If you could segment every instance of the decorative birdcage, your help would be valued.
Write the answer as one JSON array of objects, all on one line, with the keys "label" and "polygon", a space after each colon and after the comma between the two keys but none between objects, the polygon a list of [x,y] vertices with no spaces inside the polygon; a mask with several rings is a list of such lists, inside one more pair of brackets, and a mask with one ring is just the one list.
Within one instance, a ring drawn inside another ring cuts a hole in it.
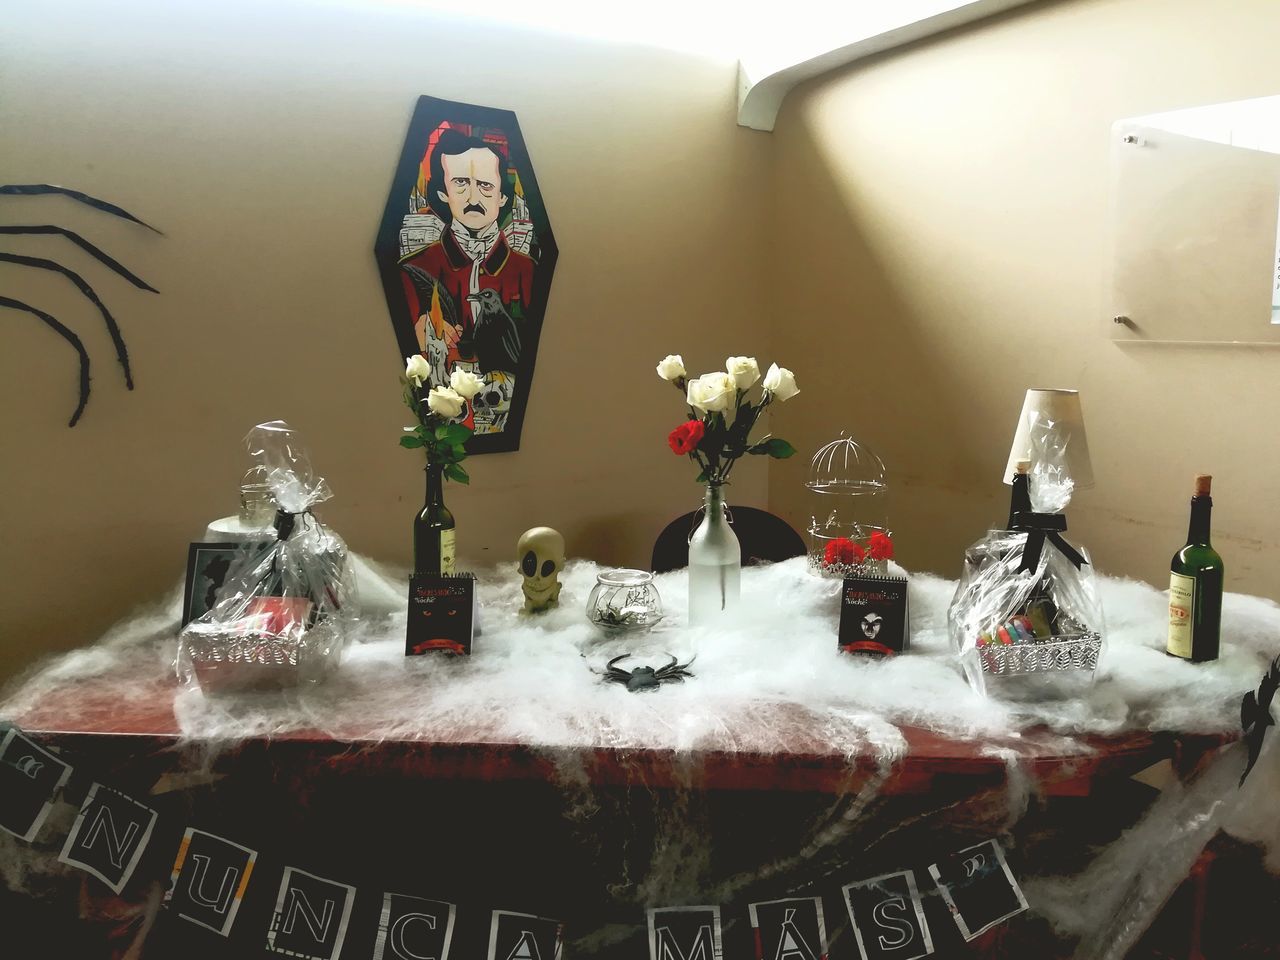
[{"label": "decorative birdcage", "polygon": [[843,432],[839,438],[822,446],[813,456],[806,488],[810,519],[808,528],[809,566],[815,574],[834,577],[888,573],[888,559],[892,556],[891,533],[888,526],[887,489],[884,464],[878,455]]}]

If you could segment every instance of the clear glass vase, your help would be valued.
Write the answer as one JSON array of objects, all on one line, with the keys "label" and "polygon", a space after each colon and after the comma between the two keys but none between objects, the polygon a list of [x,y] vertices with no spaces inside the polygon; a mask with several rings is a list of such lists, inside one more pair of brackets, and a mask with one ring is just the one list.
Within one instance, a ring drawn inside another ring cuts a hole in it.
[{"label": "clear glass vase", "polygon": [[741,551],[739,542],[728,522],[722,487],[717,484],[708,484],[705,500],[705,512],[701,522],[691,536],[689,543],[688,586],[690,624],[705,624],[737,606],[740,594]]}]

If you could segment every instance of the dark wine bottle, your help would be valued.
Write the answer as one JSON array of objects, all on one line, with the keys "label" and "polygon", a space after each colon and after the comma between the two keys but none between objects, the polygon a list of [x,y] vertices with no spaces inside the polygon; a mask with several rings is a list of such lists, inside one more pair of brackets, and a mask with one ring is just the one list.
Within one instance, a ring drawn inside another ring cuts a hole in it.
[{"label": "dark wine bottle", "polygon": [[1172,558],[1169,597],[1169,623],[1167,650],[1169,654],[1196,662],[1212,661],[1219,656],[1220,620],[1224,578],[1224,566],[1221,558],[1210,544],[1211,476],[1196,476],[1194,496],[1191,500],[1190,519],[1187,543]]},{"label": "dark wine bottle", "polygon": [[455,573],[455,523],[453,515],[443,501],[443,465],[429,463],[426,470],[427,478],[426,501],[414,524],[414,565],[416,574],[446,575]]},{"label": "dark wine bottle", "polygon": [[1011,482],[1012,487],[1009,516],[1006,528],[1011,530],[1016,528],[1016,518],[1018,513],[1030,513],[1032,509],[1029,488],[1029,473],[1030,461],[1021,460],[1016,463],[1016,471]]}]

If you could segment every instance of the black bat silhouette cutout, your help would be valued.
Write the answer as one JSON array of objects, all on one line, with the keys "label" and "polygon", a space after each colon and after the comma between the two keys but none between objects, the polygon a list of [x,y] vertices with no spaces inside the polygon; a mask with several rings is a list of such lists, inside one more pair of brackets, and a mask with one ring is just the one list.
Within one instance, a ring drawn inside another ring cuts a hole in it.
[{"label": "black bat silhouette cutout", "polygon": [[1248,760],[1246,768],[1240,779],[1241,786],[1253,768],[1261,752],[1267,728],[1276,724],[1270,709],[1273,698],[1280,685],[1280,656],[1277,656],[1262,679],[1256,694],[1251,690],[1244,697],[1241,704],[1241,718],[1244,737],[1248,750]]}]

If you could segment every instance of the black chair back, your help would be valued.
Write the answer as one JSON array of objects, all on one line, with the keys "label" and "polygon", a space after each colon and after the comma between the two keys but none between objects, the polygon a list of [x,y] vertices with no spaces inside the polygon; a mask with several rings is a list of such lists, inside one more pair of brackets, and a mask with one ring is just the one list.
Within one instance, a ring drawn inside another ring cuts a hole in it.
[{"label": "black chair back", "polygon": [[[743,565],[761,562],[775,562],[807,554],[804,539],[782,519],[766,511],[746,506],[729,506],[728,510],[731,526],[740,542]],[[695,511],[681,516],[666,526],[655,541],[651,561],[651,568],[654,573],[662,573],[688,566],[688,541],[701,512]]]}]

